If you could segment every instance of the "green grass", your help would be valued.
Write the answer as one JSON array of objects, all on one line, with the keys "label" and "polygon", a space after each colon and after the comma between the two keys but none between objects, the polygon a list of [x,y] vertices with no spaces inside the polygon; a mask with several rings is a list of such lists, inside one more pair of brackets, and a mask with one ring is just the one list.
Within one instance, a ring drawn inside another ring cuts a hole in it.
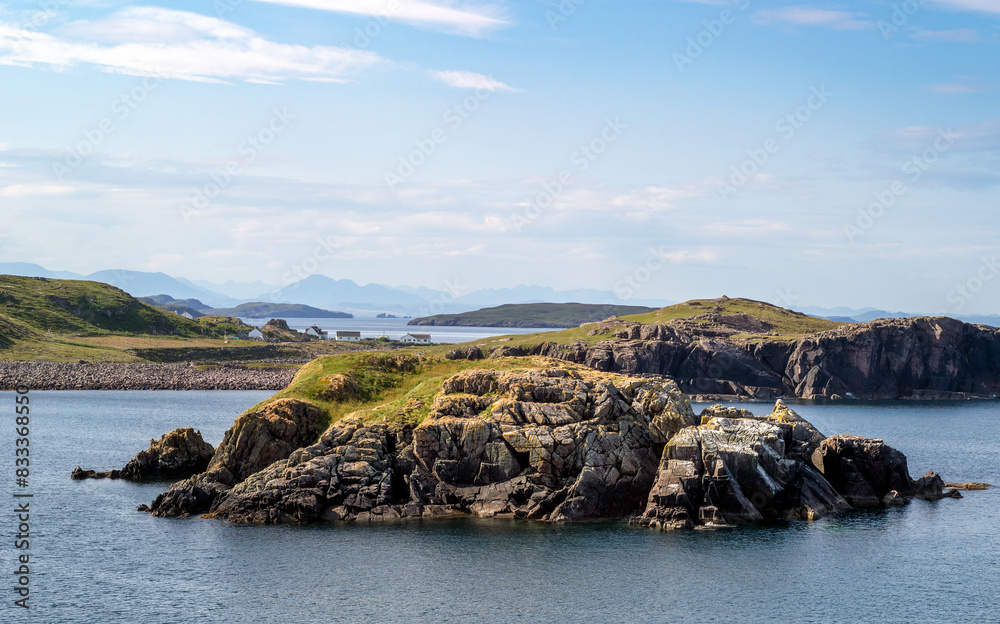
[{"label": "green grass", "polygon": [[653,312],[652,308],[636,306],[566,303],[557,304],[549,303],[537,304],[509,304],[458,314],[444,314],[414,319],[409,325],[441,325],[464,326],[509,327],[563,327],[574,328],[583,323],[598,321],[614,316]]},{"label": "green grass", "polygon": [[196,322],[144,304],[117,288],[97,282],[72,280],[42,279],[2,275],[0,279],[0,316],[22,323],[37,331],[97,335],[109,333],[196,336],[203,335],[203,330]]},{"label": "green grass", "polygon": [[[789,341],[839,327],[845,323],[812,317],[767,303],[744,299],[708,299],[691,301],[666,307],[648,313],[618,317],[620,321],[666,325],[683,320],[709,324],[709,320],[693,318],[710,313],[729,315],[746,314],[767,323],[771,328],[768,334],[737,333],[730,338],[735,341]],[[491,348],[505,346],[526,348],[548,342],[564,346],[567,352],[573,344],[591,345],[604,340],[615,340],[610,329],[596,335],[588,335],[600,325],[596,323],[589,323],[579,327],[557,331],[503,336],[484,339],[464,344],[460,346],[477,345],[487,354]],[[428,349],[428,353],[442,356],[459,345],[441,345]]]},{"label": "green grass", "polygon": [[0,359],[11,361],[167,362],[190,361],[233,361],[278,358],[310,360],[320,356],[358,348],[331,341],[297,342],[293,344],[254,343],[232,340],[238,332],[251,329],[236,317],[207,316],[192,320],[145,304],[117,288],[97,282],[75,280],[43,279],[0,275]]},{"label": "green grass", "polygon": [[[651,324],[666,324],[677,319],[687,319],[708,313],[716,313],[724,315],[747,314],[772,326],[771,331],[777,334],[771,338],[782,337],[800,337],[837,328],[845,323],[812,317],[763,302],[737,298],[729,299],[694,300],[660,309],[650,313],[622,317],[622,320]],[[744,337],[754,337],[750,334],[743,334]]]},{"label": "green grass", "polygon": [[[408,423],[418,424],[427,416],[443,382],[448,378],[464,370],[480,368],[504,371],[543,367],[558,367],[584,371],[592,375],[606,375],[576,364],[540,357],[514,358],[501,358],[487,361],[447,360],[439,356],[428,356],[424,351],[413,347],[386,353],[363,352],[323,357],[303,366],[288,387],[248,410],[256,410],[276,400],[290,398],[304,400],[322,409],[327,414],[330,424],[348,416],[357,417],[367,422]],[[330,379],[353,379],[358,391],[333,399],[329,395]]]}]

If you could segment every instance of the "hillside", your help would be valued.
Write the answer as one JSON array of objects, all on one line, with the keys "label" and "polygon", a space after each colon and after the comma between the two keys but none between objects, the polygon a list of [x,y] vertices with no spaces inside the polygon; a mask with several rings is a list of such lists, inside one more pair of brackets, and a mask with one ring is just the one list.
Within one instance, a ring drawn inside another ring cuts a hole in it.
[{"label": "hillside", "polygon": [[534,304],[510,304],[457,314],[443,314],[413,319],[407,325],[430,326],[526,327],[549,328],[574,328],[584,323],[599,321],[610,317],[622,315],[635,315],[653,312],[654,309],[641,306],[635,306],[565,303],[538,303]]},{"label": "hillside", "polygon": [[657,374],[675,378],[682,390],[694,395],[768,399],[787,396],[808,399],[948,399],[993,398],[1000,394],[1000,330],[944,317],[882,319],[866,323],[845,323],[815,318],[758,301],[722,298],[687,302],[648,313],[556,332],[486,339],[453,349],[449,357],[477,359],[507,355],[544,355],[583,364],[595,369],[632,374]]},{"label": "hillside", "polygon": [[25,326],[34,332],[74,333],[83,335],[126,334],[200,336],[206,333],[205,328],[193,321],[144,304],[118,288],[97,282],[40,278],[31,278],[0,275],[0,315]]},{"label": "hillside", "polygon": [[207,309],[201,310],[201,314],[248,318],[353,318],[352,314],[318,308],[302,304],[291,304],[259,302],[243,303],[233,308]]},{"label": "hillside", "polygon": [[0,360],[73,362],[81,359],[92,362],[127,362],[226,361],[283,358],[298,360],[311,359],[319,355],[339,352],[349,347],[329,341],[284,345],[244,342],[239,346],[226,340],[250,328],[237,318],[222,316],[206,316],[193,320],[147,305],[115,287],[98,282],[0,275]]}]

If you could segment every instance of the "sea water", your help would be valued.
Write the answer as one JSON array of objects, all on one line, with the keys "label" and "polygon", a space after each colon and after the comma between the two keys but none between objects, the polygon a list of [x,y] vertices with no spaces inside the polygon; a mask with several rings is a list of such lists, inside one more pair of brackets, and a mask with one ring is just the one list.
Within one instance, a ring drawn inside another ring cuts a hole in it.
[{"label": "sea water", "polygon": [[[74,466],[104,470],[121,467],[152,439],[175,427],[194,426],[215,446],[238,413],[269,396],[269,392],[68,391],[30,392],[31,430],[30,611],[15,607],[16,558],[14,504],[14,392],[0,394],[0,622],[111,623],[523,622],[527,623],[692,622],[808,623],[813,622],[1000,622],[1000,522],[998,490],[967,492],[962,500],[916,501],[900,509],[850,512],[812,522],[782,522],[727,530],[662,533],[617,522],[560,525],[470,518],[381,525],[239,526],[216,520],[155,518],[134,509],[166,489],[169,484],[101,480],[71,481]],[[879,438],[907,454],[913,477],[933,468],[950,481],[1000,482],[1000,410],[997,403],[868,403],[792,406],[826,434],[849,433]],[[769,405],[748,405],[756,414],[769,412]]]}]

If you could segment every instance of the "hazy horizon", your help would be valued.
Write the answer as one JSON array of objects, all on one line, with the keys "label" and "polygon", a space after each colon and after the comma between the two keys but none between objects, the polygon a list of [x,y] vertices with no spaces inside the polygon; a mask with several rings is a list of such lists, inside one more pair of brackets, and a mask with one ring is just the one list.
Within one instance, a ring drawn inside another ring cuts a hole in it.
[{"label": "hazy horizon", "polygon": [[510,0],[220,0],[216,2],[52,2],[6,4],[0,19],[0,74],[6,86],[0,123],[0,262],[25,262],[82,274],[119,267],[218,283],[229,280],[284,285],[311,273],[365,283],[473,290],[527,285],[611,291],[624,300],[681,301],[724,294],[789,306],[847,307],[948,314],[990,314],[1000,305],[996,202],[1000,173],[1000,4],[974,0],[770,3],[712,0],[514,2]]}]

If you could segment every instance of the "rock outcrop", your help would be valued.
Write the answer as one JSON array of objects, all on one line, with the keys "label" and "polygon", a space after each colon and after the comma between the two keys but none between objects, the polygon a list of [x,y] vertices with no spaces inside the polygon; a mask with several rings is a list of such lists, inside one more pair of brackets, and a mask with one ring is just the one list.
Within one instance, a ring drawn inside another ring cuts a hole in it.
[{"label": "rock outcrop", "polygon": [[349,417],[337,423],[312,443],[258,471],[233,473],[231,479],[212,474],[224,464],[232,436],[228,434],[206,473],[175,485],[152,505],[155,515],[187,515],[201,513],[240,522],[302,522],[326,520],[365,520],[461,513],[558,521],[627,516],[639,511],[655,478],[662,447],[677,432],[698,422],[688,402],[671,380],[622,377],[591,372],[556,368],[515,371],[471,370],[446,380],[427,417],[419,426],[368,424]]},{"label": "rock outcrop", "polygon": [[205,471],[175,484],[165,493],[158,496],[149,509],[155,516],[182,517],[204,512],[221,493],[277,461],[287,458],[292,452],[314,442],[320,434],[327,419],[326,414],[313,405],[297,399],[279,399],[258,410],[245,413],[237,418],[210,460]]},{"label": "rock outcrop", "polygon": [[526,355],[543,355],[586,365],[597,370],[633,374],[655,374],[673,377],[686,394],[705,396],[734,396],[758,399],[793,397],[809,399],[958,399],[1000,396],[1000,329],[939,317],[885,319],[846,325],[795,340],[769,340],[766,330],[737,315],[722,316],[713,323],[703,314],[697,323],[688,318],[665,326],[620,321],[598,324],[591,332],[608,338],[594,343],[581,342],[571,345],[543,343],[529,347],[496,346],[484,355],[478,348],[457,349],[448,356],[457,359]]},{"label": "rock outcrop", "polygon": [[656,483],[652,488],[645,511],[630,521],[634,524],[662,529],[731,526],[755,521],[799,518],[813,520],[837,511],[853,508],[903,505],[914,496],[930,500],[959,495],[956,490],[944,491],[942,478],[931,472],[915,482],[909,475],[905,456],[880,440],[843,435],[827,438],[779,400],[770,415],[759,419],[743,410],[714,406],[703,411],[701,426],[685,429],[671,439],[664,450]]},{"label": "rock outcrop", "polygon": [[[903,504],[912,497],[937,498],[948,495],[939,476],[930,473],[916,482],[909,478],[905,457],[879,440],[842,436],[827,438],[779,400],[767,417],[755,417],[749,410],[712,406],[697,417],[674,381],[656,377],[631,377],[593,371],[580,367],[512,367],[509,359],[496,369],[471,368],[446,379],[421,422],[371,422],[350,414],[323,431],[324,412],[299,399],[281,399],[238,417],[204,472],[175,484],[147,509],[157,516],[206,515],[236,522],[273,524],[336,521],[376,521],[464,514],[557,522],[631,517],[634,524],[663,528],[733,525],[762,520],[820,517],[853,506]],[[322,383],[343,393],[343,382],[333,374]]]},{"label": "rock outcrop", "polygon": [[186,478],[205,470],[214,454],[214,448],[203,440],[200,432],[190,428],[180,428],[163,435],[159,440],[151,440],[149,448],[140,452],[121,469],[108,472],[97,472],[76,467],[70,477],[77,480],[91,478],[104,478],[137,480]]},{"label": "rock outcrop", "polygon": [[650,492],[645,512],[631,520],[633,524],[663,529],[735,525],[756,521],[795,518],[814,519],[851,506],[810,462],[809,457],[824,443],[822,434],[779,401],[771,415],[759,419],[743,410],[731,417],[714,415],[728,411],[718,405],[703,412],[701,425],[683,430],[669,442],[664,450],[656,483]]}]

